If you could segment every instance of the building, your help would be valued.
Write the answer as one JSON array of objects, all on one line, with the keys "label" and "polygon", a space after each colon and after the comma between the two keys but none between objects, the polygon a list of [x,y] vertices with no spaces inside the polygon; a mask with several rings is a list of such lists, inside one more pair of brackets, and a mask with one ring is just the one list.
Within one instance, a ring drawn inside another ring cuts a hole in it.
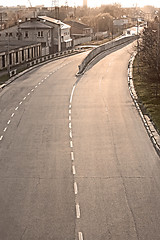
[{"label": "building", "polygon": [[45,16],[38,16],[38,17],[42,22],[51,27],[52,27],[53,31],[53,50],[54,52],[58,52],[63,50],[68,49],[72,47],[72,42],[70,30],[72,28],[69,25],[64,23],[59,20],[55,19]]},{"label": "building", "polygon": [[41,45],[42,44],[29,41],[28,42],[17,40],[12,40],[11,42],[1,41],[0,42],[0,70],[7,69],[8,67],[8,72],[11,68],[15,68],[18,65],[34,59],[36,59],[41,56],[42,56],[42,52]]},{"label": "building", "polygon": [[67,21],[65,21],[65,23],[71,26],[71,37],[73,40],[73,46],[81,44],[87,42],[91,41],[93,38],[93,29],[87,25],[77,21],[71,20]]},{"label": "building", "polygon": [[45,24],[36,18],[32,18],[23,23],[19,24],[18,29],[18,39],[22,41],[34,41],[38,43],[41,43],[42,49],[42,54],[43,56],[53,52],[52,50],[53,36],[53,28]]},{"label": "building", "polygon": [[93,29],[87,25],[83,23],[77,21],[71,20],[67,21],[65,21],[65,23],[71,26],[71,35],[77,34],[81,35],[90,36],[93,34]]},{"label": "building", "polygon": [[11,42],[15,40],[25,41],[26,42],[33,41],[36,43],[41,43],[42,49],[42,56],[50,54],[57,52],[59,52],[66,49],[71,48],[72,44],[72,40],[70,34],[70,26],[58,20],[48,17],[44,16],[40,16],[36,18],[25,19],[27,20],[23,22],[20,22],[16,25],[7,29],[0,31],[0,39],[9,42],[7,41]]}]

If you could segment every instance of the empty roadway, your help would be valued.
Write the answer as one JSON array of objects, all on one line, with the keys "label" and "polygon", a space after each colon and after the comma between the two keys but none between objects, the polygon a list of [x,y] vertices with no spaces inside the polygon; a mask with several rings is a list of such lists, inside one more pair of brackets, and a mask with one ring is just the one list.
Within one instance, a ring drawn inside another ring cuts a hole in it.
[{"label": "empty roadway", "polygon": [[[78,70],[78,66],[87,53],[80,54],[49,63],[22,76],[3,90],[0,94],[0,215],[0,239],[7,240],[35,240],[102,240],[106,239],[121,240],[158,240],[160,235],[160,169],[159,160],[130,96],[127,83],[127,68],[132,48],[132,44],[106,56],[94,65],[94,61],[83,76],[76,78],[75,74]],[[78,83],[73,85],[78,79]]]}]

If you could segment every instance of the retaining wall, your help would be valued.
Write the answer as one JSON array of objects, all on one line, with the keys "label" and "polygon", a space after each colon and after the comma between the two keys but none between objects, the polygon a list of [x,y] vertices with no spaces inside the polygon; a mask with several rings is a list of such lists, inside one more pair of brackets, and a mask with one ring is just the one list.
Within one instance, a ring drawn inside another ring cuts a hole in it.
[{"label": "retaining wall", "polygon": [[99,54],[104,51],[108,50],[115,47],[128,42],[131,42],[137,39],[137,36],[130,36],[128,37],[124,37],[120,39],[116,39],[109,42],[105,44],[101,45],[98,47],[97,47],[90,52],[82,62],[79,66],[79,70],[78,74],[84,73],[83,72],[84,70],[90,61],[94,58]]}]

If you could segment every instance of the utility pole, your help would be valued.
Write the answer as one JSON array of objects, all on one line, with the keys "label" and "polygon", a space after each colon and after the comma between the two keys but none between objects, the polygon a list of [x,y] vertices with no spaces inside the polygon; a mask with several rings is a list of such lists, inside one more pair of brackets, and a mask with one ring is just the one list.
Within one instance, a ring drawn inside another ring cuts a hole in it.
[{"label": "utility pole", "polygon": [[28,1],[31,8],[32,6],[31,1],[29,0]]},{"label": "utility pole", "polygon": [[1,27],[1,31],[3,27],[3,13],[1,11],[0,16]]},{"label": "utility pole", "polygon": [[11,33],[8,33],[8,39],[7,52],[7,68],[9,76],[10,76],[10,35],[9,34]]},{"label": "utility pole", "polygon": [[[159,66],[159,59],[160,45],[160,12],[158,12],[158,18],[157,19],[158,21],[157,26],[158,24],[157,29],[157,71],[159,79],[160,79]],[[156,97],[158,93],[158,82],[157,80],[156,93]]]}]

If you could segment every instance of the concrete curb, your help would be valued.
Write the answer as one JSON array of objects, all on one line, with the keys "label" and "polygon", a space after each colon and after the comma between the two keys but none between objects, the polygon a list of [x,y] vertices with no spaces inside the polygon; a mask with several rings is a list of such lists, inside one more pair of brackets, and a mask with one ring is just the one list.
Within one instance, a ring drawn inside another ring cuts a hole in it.
[{"label": "concrete curb", "polygon": [[151,119],[147,116],[149,115],[144,115],[138,103],[138,97],[135,90],[133,82],[133,64],[135,57],[137,53],[135,52],[134,52],[129,61],[128,68],[128,85],[130,93],[131,96],[138,112],[144,125],[152,143],[158,155],[160,156],[160,136],[156,130],[153,124]]},{"label": "concrete curb", "polygon": [[76,49],[74,51],[67,54],[63,54],[53,58],[46,60],[45,60],[42,62],[36,64],[32,66],[31,66],[25,70],[15,75],[7,80],[4,84],[0,85],[0,91],[4,90],[2,89],[4,88],[10,84],[18,78],[25,74],[26,73],[34,69],[50,62],[60,59],[74,55],[85,51],[87,50],[81,49],[82,50]]}]

